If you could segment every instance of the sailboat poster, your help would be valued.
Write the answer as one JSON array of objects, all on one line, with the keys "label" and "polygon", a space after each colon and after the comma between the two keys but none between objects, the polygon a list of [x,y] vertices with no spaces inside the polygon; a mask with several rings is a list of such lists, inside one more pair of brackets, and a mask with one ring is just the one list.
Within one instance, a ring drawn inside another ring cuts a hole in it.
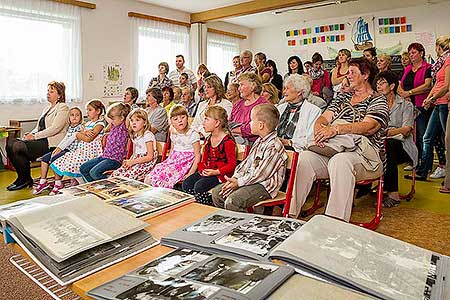
[{"label": "sailboat poster", "polygon": [[374,38],[373,40],[374,34],[374,17],[370,15],[371,16],[361,16],[356,19],[351,23],[353,24],[352,29],[351,38],[353,42],[355,50],[359,50],[360,51],[369,48],[374,47]]}]

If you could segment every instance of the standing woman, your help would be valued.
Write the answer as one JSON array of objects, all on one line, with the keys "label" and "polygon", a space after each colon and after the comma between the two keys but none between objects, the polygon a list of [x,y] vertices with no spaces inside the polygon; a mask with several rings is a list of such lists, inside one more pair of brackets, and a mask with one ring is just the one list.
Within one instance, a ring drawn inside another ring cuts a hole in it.
[{"label": "standing woman", "polygon": [[413,43],[408,46],[409,57],[411,61],[411,65],[406,66],[398,88],[398,94],[405,99],[411,101],[420,112],[415,121],[416,123],[416,143],[419,153],[419,158],[422,158],[423,142],[424,134],[432,111],[424,109],[422,105],[424,100],[427,98],[431,85],[432,78],[431,71],[431,65],[424,60],[425,54],[425,49],[421,43]]},{"label": "standing woman", "polygon": [[23,140],[15,139],[10,140],[6,146],[7,155],[17,173],[17,179],[6,188],[10,191],[19,190],[27,187],[31,187],[33,182],[31,177],[30,162],[54,149],[64,137],[69,123],[69,108],[65,102],[65,83],[52,81],[48,84],[47,99],[50,105],[45,108],[39,119],[36,127],[29,133],[25,133]]},{"label": "standing woman", "polygon": [[153,87],[157,88],[162,89],[166,87],[171,87],[173,86],[173,82],[169,79],[167,75],[169,71],[169,66],[167,62],[162,62],[158,64],[159,75],[152,78],[149,83],[148,88],[152,88]]},{"label": "standing woman", "polygon": [[231,82],[234,82],[235,74],[236,76],[237,71],[241,69],[240,58],[240,56],[238,55],[234,57],[233,56],[233,61],[232,61],[234,69],[234,70],[227,72],[224,83],[224,88],[225,86],[226,91],[228,91],[228,87]]},{"label": "standing woman", "polygon": [[301,59],[297,56],[291,56],[288,60],[288,73],[285,74],[284,79],[285,80],[292,74],[300,74],[300,75],[304,74],[304,70],[303,65]]},{"label": "standing woman", "polygon": [[328,71],[323,69],[322,64],[323,66],[323,59],[320,53],[317,52],[312,55],[312,68],[309,69],[309,74],[313,82],[311,89],[312,94],[322,98],[328,103],[332,98],[330,77]]},{"label": "standing woman", "polygon": [[347,49],[342,49],[338,51],[337,63],[336,67],[332,69],[331,74],[331,81],[333,88],[334,94],[335,98],[337,94],[340,90],[342,82],[347,74],[348,74],[349,67],[349,63],[348,63],[351,58],[351,52]]},{"label": "standing woman", "polygon": [[[436,52],[438,57],[435,63],[432,67],[431,73],[435,83],[427,98],[423,102],[423,107],[432,111],[423,139],[423,149],[420,166],[417,169],[417,179],[426,179],[433,166],[433,145],[435,140],[443,140],[445,132],[448,113],[448,100],[446,94],[448,93],[450,81],[450,54],[449,50],[450,36],[441,36],[436,41]],[[443,170],[438,172],[443,173],[444,165],[437,167]],[[430,105],[434,105],[434,108],[430,109]]]}]

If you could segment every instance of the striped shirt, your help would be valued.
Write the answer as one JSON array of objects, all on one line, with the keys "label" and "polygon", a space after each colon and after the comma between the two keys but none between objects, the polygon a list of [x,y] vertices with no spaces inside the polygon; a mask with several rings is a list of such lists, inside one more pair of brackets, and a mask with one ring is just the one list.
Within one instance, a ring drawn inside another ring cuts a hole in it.
[{"label": "striped shirt", "polygon": [[389,119],[389,110],[386,97],[383,95],[376,94],[367,98],[361,102],[351,105],[352,94],[348,93],[343,94],[339,93],[337,97],[333,99],[330,105],[327,109],[334,113],[333,120],[338,119],[344,120],[351,123],[356,122],[360,122],[367,116],[373,119],[379,123],[381,127],[377,132],[367,137],[371,143],[380,154],[380,158],[385,166],[385,156],[384,141],[387,131]]},{"label": "striped shirt", "polygon": [[287,159],[287,154],[281,141],[278,139],[276,131],[275,131],[263,138],[258,138],[253,145],[247,158],[236,167],[233,177],[237,179],[238,185],[239,187],[248,185],[261,184],[271,196],[273,198],[275,198],[284,181]]},{"label": "striped shirt", "polygon": [[188,80],[191,84],[193,84],[197,82],[196,76],[194,75],[193,71],[185,67],[183,67],[183,70],[180,70],[176,69],[170,72],[168,76],[171,81],[172,81],[174,87],[175,86],[180,86],[179,79],[182,73],[186,73],[188,76],[189,77]]}]

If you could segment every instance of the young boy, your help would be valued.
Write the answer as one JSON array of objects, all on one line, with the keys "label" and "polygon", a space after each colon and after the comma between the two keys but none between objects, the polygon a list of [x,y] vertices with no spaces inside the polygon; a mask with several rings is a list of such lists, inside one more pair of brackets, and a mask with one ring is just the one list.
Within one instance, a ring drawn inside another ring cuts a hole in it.
[{"label": "young boy", "polygon": [[189,77],[187,73],[181,73],[179,80],[180,86],[181,88],[186,86],[190,87],[189,81]]},{"label": "young boy", "polygon": [[215,187],[212,191],[212,198],[215,206],[233,211],[246,212],[248,208],[265,199],[275,198],[284,180],[287,159],[287,155],[283,145],[277,137],[277,134],[275,129],[279,121],[279,111],[271,104],[261,104],[256,106],[252,109],[250,126],[252,134],[260,136],[255,142],[247,158],[239,164],[231,178],[225,176],[226,182]]}]

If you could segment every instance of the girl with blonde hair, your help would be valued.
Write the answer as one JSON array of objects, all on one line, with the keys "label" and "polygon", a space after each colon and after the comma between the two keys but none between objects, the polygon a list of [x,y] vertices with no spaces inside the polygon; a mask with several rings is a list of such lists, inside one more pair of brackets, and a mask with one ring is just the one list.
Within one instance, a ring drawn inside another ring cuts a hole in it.
[{"label": "girl with blonde hair", "polygon": [[212,106],[207,109],[203,123],[204,130],[210,134],[206,141],[204,146],[201,160],[198,166],[198,170],[183,182],[183,190],[188,193],[193,194],[198,202],[204,204],[213,205],[211,196],[209,190],[221,183],[225,182],[225,176],[231,177],[237,164],[236,155],[236,144],[232,135],[228,127],[228,116],[226,112],[222,107],[216,106]]},{"label": "girl with blonde hair", "polygon": [[194,173],[200,160],[200,137],[198,133],[190,128],[188,121],[188,114],[186,109],[181,105],[174,105],[170,112],[170,121],[171,125],[170,132],[170,137],[171,145],[170,154],[168,158],[162,162],[156,165],[154,169],[145,177],[145,183],[149,184],[156,187],[160,187],[173,188],[177,182],[186,178]]},{"label": "girl with blonde hair", "polygon": [[133,152],[130,158],[123,161],[122,165],[119,169],[115,170],[112,174],[113,177],[125,177],[143,181],[145,177],[155,166],[158,156],[156,141],[154,134],[150,130],[151,126],[148,120],[148,113],[143,109],[139,108],[132,111],[127,118],[127,125],[129,136],[131,139],[133,146]]}]

